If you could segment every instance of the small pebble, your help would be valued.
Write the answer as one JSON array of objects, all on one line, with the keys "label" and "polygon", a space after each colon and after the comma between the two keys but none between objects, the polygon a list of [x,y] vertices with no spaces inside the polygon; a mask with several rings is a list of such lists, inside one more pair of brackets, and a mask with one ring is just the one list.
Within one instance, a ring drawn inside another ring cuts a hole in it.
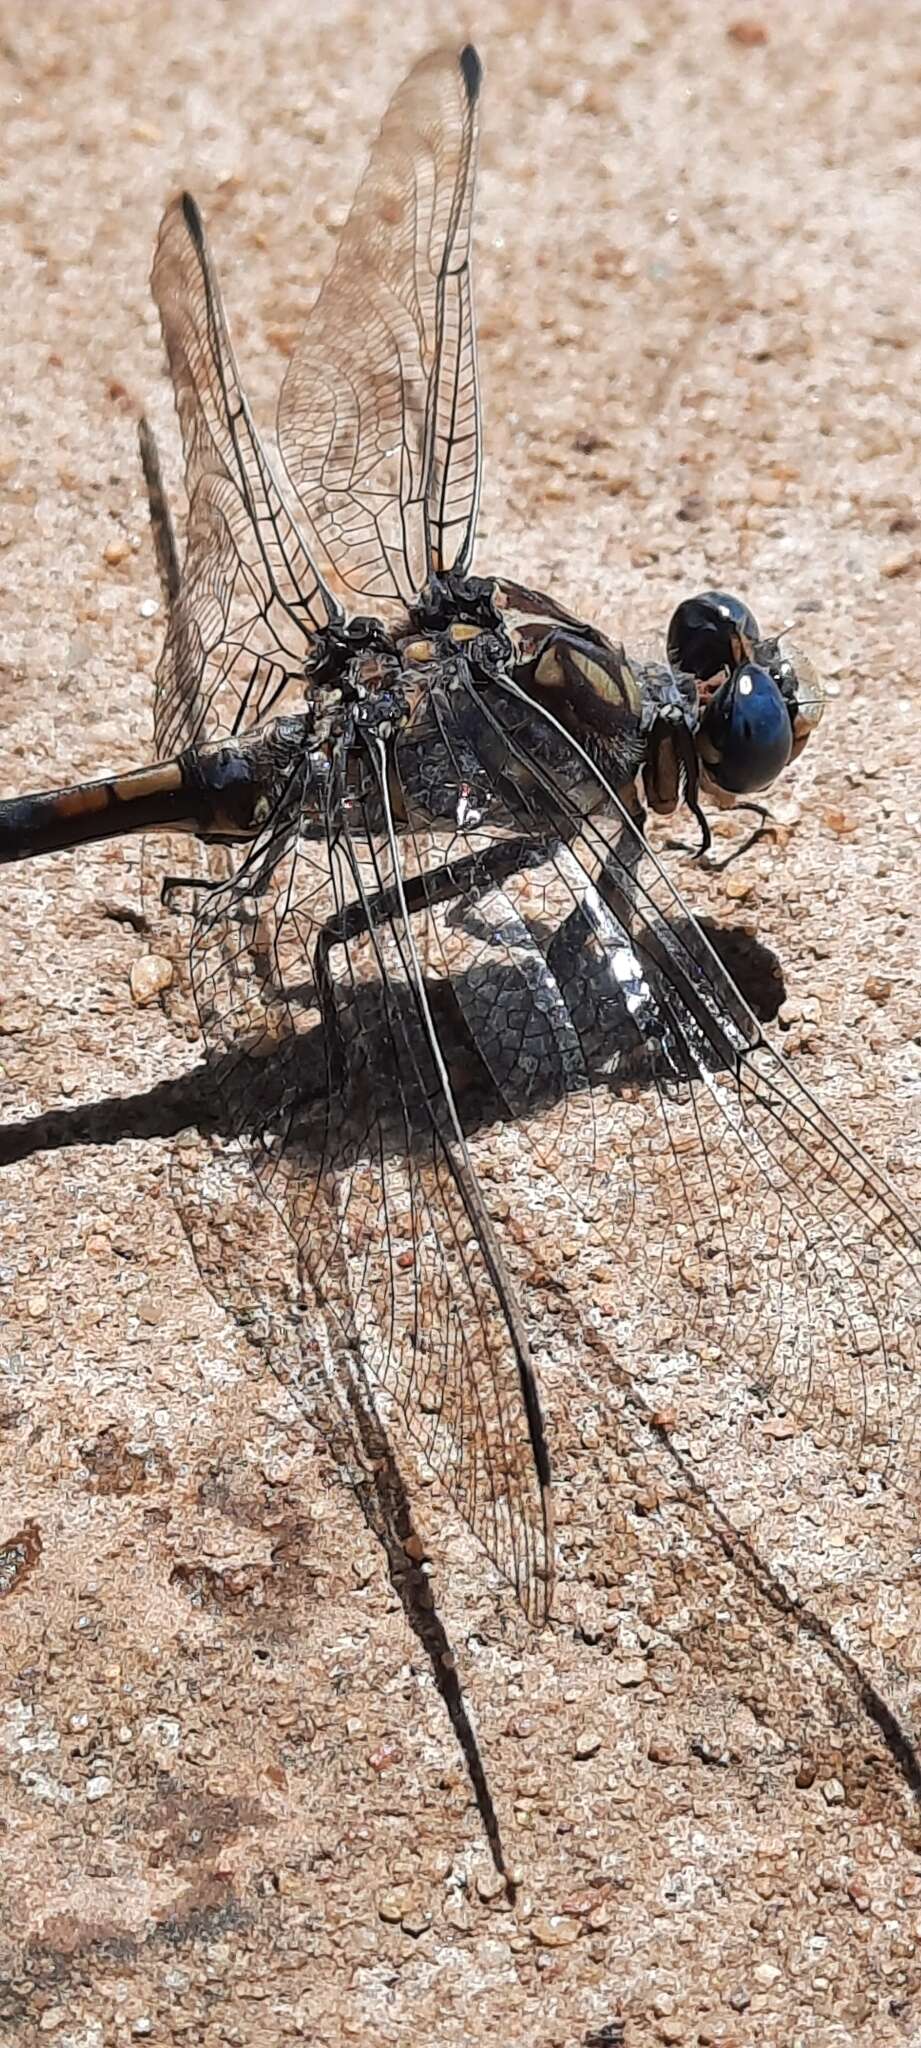
[{"label": "small pebble", "polygon": [[139,608],[139,615],[146,620],[152,618],[156,615],[159,608],[157,601],[151,598],[148,598],[141,601]]},{"label": "small pebble", "polygon": [[855,816],[836,807],[830,807],[822,815],[822,821],[828,830],[838,837],[846,837],[857,830],[858,820]]},{"label": "small pebble", "polygon": [[411,1910],[411,1904],[405,1889],[399,1888],[379,1895],[377,1906],[379,1917],[386,1922],[396,1924],[401,1922],[404,1912]]},{"label": "small pebble", "polygon": [[149,2017],[143,2015],[133,2023],[131,2029],[132,2035],[139,2038],[149,2036],[152,2031],[152,2023]]},{"label": "small pebble", "polygon": [[587,1728],[579,1733],[575,1739],[574,1750],[575,1757],[580,1760],[585,1760],[595,1755],[601,1747],[601,1736],[595,1729]]},{"label": "small pebble", "polygon": [[752,1973],[754,1979],[761,1988],[770,1988],[777,1980],[781,1974],[778,1966],[766,1961],[756,1965]]},{"label": "small pebble", "polygon": [[832,1777],[825,1782],[822,1787],[823,1796],[829,1805],[843,1804],[845,1800],[845,1793],[843,1785],[839,1779]]},{"label": "small pebble", "polygon": [[108,566],[117,566],[127,559],[131,552],[130,542],[124,540],[119,540],[108,543],[103,552],[103,558]]},{"label": "small pebble", "polygon": [[66,2017],[65,2009],[59,2006],[49,2006],[42,2014],[39,2022],[40,2030],[46,2032],[51,2032],[58,2028]]},{"label": "small pebble", "polygon": [[547,1916],[538,1916],[531,1922],[529,1931],[532,1939],[538,1946],[545,1948],[557,1948],[571,1945],[578,1939],[580,1932],[580,1924],[576,1919],[563,1915],[554,1914]]},{"label": "small pebble", "polygon": [[633,1658],[614,1665],[612,1674],[616,1683],[625,1688],[637,1686],[643,1682],[647,1674],[646,1662],[641,1658]]},{"label": "small pebble", "polygon": [[450,1898],[444,1908],[443,1917],[447,1925],[459,1932],[467,1933],[471,1931],[473,1924],[473,1918],[469,1907],[463,1900],[456,1898]]},{"label": "small pebble", "polygon": [[910,572],[919,562],[919,557],[916,549],[907,549],[889,557],[880,563],[880,573],[886,580],[892,580],[900,577]]},{"label": "small pebble", "polygon": [[402,1750],[396,1742],[385,1742],[369,1754],[368,1760],[371,1768],[381,1773],[399,1763],[402,1759]]},{"label": "small pebble", "polygon": [[727,39],[742,48],[754,48],[766,46],[769,40],[766,26],[755,17],[742,17],[731,23],[726,30]]},{"label": "small pebble", "polygon": [[401,1916],[401,1924],[403,1931],[413,1937],[418,1938],[428,1930],[431,1925],[431,1916],[417,1903]]},{"label": "small pebble", "polygon": [[110,1777],[102,1773],[89,1779],[86,1785],[86,1800],[91,1803],[97,1802],[110,1794],[112,1790],[112,1781]]},{"label": "small pebble", "polygon": [[171,986],[174,978],[174,970],[171,962],[162,956],[152,954],[143,956],[133,963],[130,972],[130,987],[134,1002],[141,1008],[155,1001],[159,994]]},{"label": "small pebble", "polygon": [[293,1470],[293,1463],[291,1459],[283,1455],[267,1456],[262,1462],[262,1473],[268,1485],[275,1486],[284,1486],[288,1484],[291,1478]]},{"label": "small pebble", "polygon": [[799,1426],[794,1418],[790,1416],[766,1417],[763,1425],[764,1433],[772,1439],[780,1441],[794,1439],[800,1435]]}]

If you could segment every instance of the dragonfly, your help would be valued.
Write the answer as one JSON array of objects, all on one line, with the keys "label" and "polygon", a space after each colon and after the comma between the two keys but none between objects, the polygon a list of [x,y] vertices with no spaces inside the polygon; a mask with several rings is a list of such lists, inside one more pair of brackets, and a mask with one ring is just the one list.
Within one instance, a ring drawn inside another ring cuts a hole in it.
[{"label": "dragonfly", "polygon": [[[279,397],[275,452],[260,435],[243,391],[201,213],[186,193],[166,209],[151,270],[183,441],[188,524],[180,554],[153,434],[144,422],[139,437],[168,626],[156,679],[154,764],[91,783],[0,802],[0,859],[21,860],[123,832],[185,832],[197,871],[166,877],[166,899],[190,915],[189,970],[214,1085],[214,1161],[243,1168],[279,1220],[306,1318],[299,1326],[333,1384],[357,1373],[374,1387],[534,1622],[549,1614],[554,1576],[551,1469],[528,1307],[512,1282],[494,1191],[469,1139],[472,1084],[486,1129],[513,1128],[547,1195],[617,1278],[619,1311],[605,1334],[620,1364],[688,1355],[709,1372],[728,1359],[815,1433],[895,1473],[905,1472],[918,1368],[919,1227],[909,1207],[773,1047],[643,834],[645,811],[688,806],[707,832],[701,799],[731,802],[767,787],[804,746],[820,719],[824,694],[806,655],[762,630],[742,599],[712,590],[677,605],[662,662],[642,663],[545,592],[471,570],[481,472],[481,430],[471,276],[471,233],[481,67],[471,47],[424,57],[396,92]],[[259,1241],[250,1235],[244,1279],[226,1283],[260,1314]],[[306,1079],[318,1043],[323,1085]]]}]

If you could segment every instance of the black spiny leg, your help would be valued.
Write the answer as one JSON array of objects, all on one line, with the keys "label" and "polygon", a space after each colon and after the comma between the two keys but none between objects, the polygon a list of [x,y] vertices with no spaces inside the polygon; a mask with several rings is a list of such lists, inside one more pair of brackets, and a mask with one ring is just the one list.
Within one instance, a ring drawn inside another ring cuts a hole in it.
[{"label": "black spiny leg", "polygon": [[738,858],[749,852],[772,829],[774,822],[767,807],[758,802],[737,800],[734,806],[735,811],[743,810],[757,817],[760,823],[736,846],[730,849],[722,860],[711,860],[708,864],[713,872],[723,872]]},{"label": "black spiny leg", "polygon": [[[709,872],[722,873],[739,858],[749,852],[774,825],[774,821],[768,808],[755,801],[737,799],[732,807],[734,811],[746,811],[756,816],[760,823],[744,840],[730,849],[721,860],[711,859],[707,863]],[[712,836],[707,825],[704,843],[695,848],[684,841],[670,839],[666,842],[670,851],[681,852],[697,860],[702,860],[712,847]]]}]

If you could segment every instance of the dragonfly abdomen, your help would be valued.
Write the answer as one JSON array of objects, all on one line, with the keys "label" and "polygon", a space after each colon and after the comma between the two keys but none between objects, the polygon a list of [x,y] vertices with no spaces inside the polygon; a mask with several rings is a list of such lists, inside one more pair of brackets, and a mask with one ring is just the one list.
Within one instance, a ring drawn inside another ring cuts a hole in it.
[{"label": "dragonfly abdomen", "polygon": [[190,812],[190,795],[184,783],[181,762],[176,760],[135,771],[64,788],[0,801],[0,862],[7,863],[97,840],[163,825],[176,829],[195,829]]},{"label": "dragonfly abdomen", "polygon": [[208,746],[139,769],[51,791],[35,793],[0,801],[0,865],[98,840],[157,829],[187,831],[208,840],[244,841],[255,836],[269,817],[290,774],[292,761],[300,758],[301,720],[281,720],[255,740]]}]

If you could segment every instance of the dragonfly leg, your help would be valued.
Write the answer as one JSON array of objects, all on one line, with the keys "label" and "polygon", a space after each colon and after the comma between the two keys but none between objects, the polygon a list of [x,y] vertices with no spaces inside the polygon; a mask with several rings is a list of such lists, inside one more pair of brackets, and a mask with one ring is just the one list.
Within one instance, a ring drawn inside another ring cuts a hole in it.
[{"label": "dragonfly leg", "polygon": [[723,872],[737,859],[751,851],[773,826],[774,822],[768,807],[754,801],[738,801],[733,808],[743,810],[757,817],[758,823],[744,840],[729,850],[722,860],[709,860],[708,866],[712,872]]}]

